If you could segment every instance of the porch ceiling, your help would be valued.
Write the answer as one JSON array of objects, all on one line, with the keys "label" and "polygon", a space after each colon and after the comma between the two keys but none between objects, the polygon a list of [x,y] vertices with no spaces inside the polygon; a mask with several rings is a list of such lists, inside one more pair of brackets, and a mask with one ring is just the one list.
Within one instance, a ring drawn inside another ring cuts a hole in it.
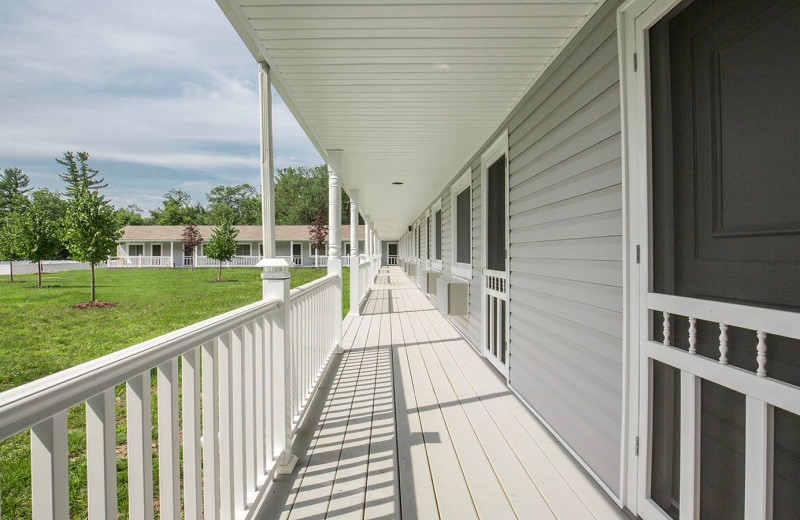
[{"label": "porch ceiling", "polygon": [[344,149],[343,181],[347,189],[359,189],[363,213],[370,215],[383,239],[396,239],[492,133],[555,55],[603,0],[549,0],[509,1],[502,4],[472,0],[379,0],[304,0],[298,4],[288,0],[216,0],[256,59],[270,63],[275,86],[324,158],[326,149]]}]

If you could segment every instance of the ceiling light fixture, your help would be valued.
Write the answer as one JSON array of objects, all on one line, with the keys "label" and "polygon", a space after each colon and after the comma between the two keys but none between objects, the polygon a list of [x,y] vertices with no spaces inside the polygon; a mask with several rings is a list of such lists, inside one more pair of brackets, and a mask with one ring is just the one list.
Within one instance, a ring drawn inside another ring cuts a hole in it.
[{"label": "ceiling light fixture", "polygon": [[405,183],[398,181],[396,181],[391,183],[394,185],[402,185]]}]

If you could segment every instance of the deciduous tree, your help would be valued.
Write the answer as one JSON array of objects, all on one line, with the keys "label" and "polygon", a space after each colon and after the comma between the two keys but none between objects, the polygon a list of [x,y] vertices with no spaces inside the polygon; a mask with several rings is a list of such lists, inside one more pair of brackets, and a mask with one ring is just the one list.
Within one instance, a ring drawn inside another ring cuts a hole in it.
[{"label": "deciduous tree", "polygon": [[222,282],[222,266],[223,262],[232,260],[238,247],[235,239],[239,232],[228,220],[224,220],[219,226],[214,228],[211,236],[204,248],[205,254],[208,257],[219,261],[219,272],[217,281]]},{"label": "deciduous tree", "polygon": [[116,248],[117,242],[122,235],[121,227],[117,219],[113,208],[103,196],[96,190],[84,185],[75,190],[69,203],[64,221],[63,238],[71,257],[78,261],[90,263],[91,269],[91,301],[96,302],[95,277],[95,266],[113,254]]},{"label": "deciduous tree", "polygon": [[38,286],[42,287],[42,261],[53,258],[61,248],[61,243],[59,239],[59,223],[53,220],[42,198],[34,198],[26,208],[22,211],[18,231],[19,239],[18,243],[19,251],[24,258],[37,265],[38,281]]},{"label": "deciduous tree", "polygon": [[0,260],[9,262],[10,270],[10,281],[14,282],[13,273],[13,262],[26,259],[20,247],[22,236],[22,216],[20,212],[12,212],[6,216],[0,228]]},{"label": "deciduous tree", "polygon": [[[182,241],[184,248],[184,252],[191,254],[193,258],[195,250],[203,240],[198,228],[194,223],[191,223],[185,227],[182,232]],[[194,261],[193,260],[191,266],[192,272],[194,269]]]},{"label": "deciduous tree", "polygon": [[319,251],[324,249],[328,239],[329,231],[326,215],[323,209],[319,209],[313,223],[309,227],[309,233],[310,235],[312,248],[316,251],[315,260],[315,266],[317,266]]}]

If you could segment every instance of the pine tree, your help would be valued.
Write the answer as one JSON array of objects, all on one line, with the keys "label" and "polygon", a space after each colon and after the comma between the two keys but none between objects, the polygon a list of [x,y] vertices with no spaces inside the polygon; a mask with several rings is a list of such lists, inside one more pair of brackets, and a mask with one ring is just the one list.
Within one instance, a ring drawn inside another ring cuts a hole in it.
[{"label": "pine tree", "polygon": [[229,220],[224,220],[219,227],[214,228],[211,236],[204,249],[206,256],[219,261],[219,274],[217,279],[218,283],[222,281],[222,265],[224,261],[230,261],[235,255],[237,248],[237,244],[235,239],[239,232],[231,223]]},{"label": "pine tree", "polygon": [[67,183],[67,195],[72,198],[80,187],[84,186],[91,190],[99,190],[108,186],[105,182],[103,178],[98,178],[99,171],[90,167],[88,163],[89,155],[86,151],[75,153],[71,151],[66,151],[61,159],[56,159],[56,162],[66,167],[67,172],[60,174],[61,179]]},{"label": "pine tree", "polygon": [[31,191],[29,178],[20,168],[6,168],[0,178],[0,218],[6,216],[15,208],[25,204],[27,201],[26,194]]},{"label": "pine tree", "polygon": [[[203,240],[203,239],[197,227],[194,223],[191,223],[183,229],[182,236],[182,241],[185,253],[190,253],[194,258],[194,252],[195,250]],[[193,258],[191,265],[192,273],[194,270],[194,260]]]},{"label": "pine tree", "polygon": [[75,190],[69,203],[64,221],[64,228],[63,232],[64,242],[72,258],[81,262],[89,263],[91,267],[91,301],[95,303],[95,266],[113,254],[116,249],[117,242],[122,235],[122,231],[112,206],[96,189],[92,189],[86,185],[82,185]]}]

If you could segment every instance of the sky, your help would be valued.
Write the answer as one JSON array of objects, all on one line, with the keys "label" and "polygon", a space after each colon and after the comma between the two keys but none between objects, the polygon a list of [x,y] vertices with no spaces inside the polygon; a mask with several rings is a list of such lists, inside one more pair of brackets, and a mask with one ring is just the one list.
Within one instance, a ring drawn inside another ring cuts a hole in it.
[{"label": "sky", "polygon": [[[248,183],[259,187],[259,141],[257,64],[214,0],[36,0],[0,1],[0,168],[20,167],[30,176],[32,186],[61,190],[63,184],[57,175],[64,169],[54,161],[67,150],[90,152],[90,165],[99,169],[109,186],[105,193],[117,207],[135,203],[147,211],[159,205],[164,193],[173,188],[185,190],[197,201],[205,203],[205,194],[215,185]],[[273,92],[274,159],[276,167],[318,165],[323,161],[279,96]]]}]

